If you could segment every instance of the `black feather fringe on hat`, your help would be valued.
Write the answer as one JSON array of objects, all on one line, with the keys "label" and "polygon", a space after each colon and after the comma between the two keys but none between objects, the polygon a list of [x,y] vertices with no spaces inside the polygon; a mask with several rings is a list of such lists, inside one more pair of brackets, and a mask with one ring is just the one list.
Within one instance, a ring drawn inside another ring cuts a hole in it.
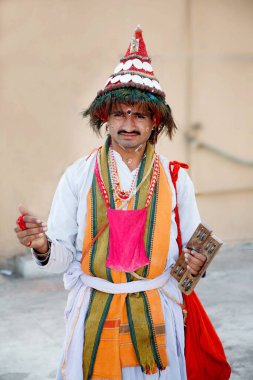
[{"label": "black feather fringe on hat", "polygon": [[152,116],[156,118],[157,127],[152,132],[149,141],[154,145],[157,141],[158,136],[163,130],[171,139],[177,128],[172,115],[171,108],[166,103],[164,98],[156,94],[138,89],[129,87],[126,87],[106,92],[101,95],[98,95],[87,109],[82,113],[84,117],[90,116],[90,125],[95,132],[100,135],[102,125],[107,121],[112,109],[112,106],[118,104],[134,105],[138,104],[151,113]]}]

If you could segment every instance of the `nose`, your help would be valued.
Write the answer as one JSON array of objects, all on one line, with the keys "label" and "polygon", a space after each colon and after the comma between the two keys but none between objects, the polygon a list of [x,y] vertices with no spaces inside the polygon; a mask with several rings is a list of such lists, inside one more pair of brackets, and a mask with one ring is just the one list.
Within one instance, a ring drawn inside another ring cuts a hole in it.
[{"label": "nose", "polygon": [[134,127],[135,129],[135,124],[134,119],[132,115],[126,114],[124,121],[123,128],[129,131],[129,130],[131,131]]}]

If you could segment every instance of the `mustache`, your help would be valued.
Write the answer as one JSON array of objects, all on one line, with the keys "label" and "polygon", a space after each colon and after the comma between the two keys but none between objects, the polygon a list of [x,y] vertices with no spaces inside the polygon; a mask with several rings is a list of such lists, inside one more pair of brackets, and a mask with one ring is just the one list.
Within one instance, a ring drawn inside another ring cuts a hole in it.
[{"label": "mustache", "polygon": [[133,134],[140,135],[140,132],[135,130],[128,132],[130,131],[123,130],[119,130],[118,132],[119,136],[121,134]]}]

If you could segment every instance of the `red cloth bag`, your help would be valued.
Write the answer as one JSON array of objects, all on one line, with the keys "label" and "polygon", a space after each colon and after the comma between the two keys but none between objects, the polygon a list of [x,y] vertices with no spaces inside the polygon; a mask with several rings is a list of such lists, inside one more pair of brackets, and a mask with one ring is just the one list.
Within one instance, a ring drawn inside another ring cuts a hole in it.
[{"label": "red cloth bag", "polygon": [[[184,295],[184,302],[188,313],[187,316],[185,332],[185,353],[187,376],[187,380],[226,380],[230,378],[231,370],[229,363],[227,361],[223,347],[221,342],[196,293],[193,292],[189,295]],[[179,167],[188,168],[188,165],[174,161],[170,163],[169,167],[173,184],[177,195],[176,183],[178,178]],[[180,222],[177,202],[176,201],[175,214],[175,218],[178,230],[177,242],[179,247],[179,253],[182,254],[182,242],[180,226]]]}]

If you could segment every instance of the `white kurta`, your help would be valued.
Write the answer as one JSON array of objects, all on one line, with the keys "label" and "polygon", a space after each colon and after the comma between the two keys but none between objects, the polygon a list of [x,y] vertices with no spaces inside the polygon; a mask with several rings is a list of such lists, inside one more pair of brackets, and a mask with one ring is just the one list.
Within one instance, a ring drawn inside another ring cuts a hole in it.
[{"label": "white kurta", "polygon": [[[64,282],[66,289],[70,290],[65,314],[66,320],[66,337],[64,345],[62,358],[56,380],[82,380],[82,357],[84,330],[84,322],[90,295],[90,287],[83,284],[81,280],[82,272],[80,268],[87,210],[87,195],[92,183],[94,171],[96,152],[88,158],[82,158],[69,167],[61,178],[54,197],[49,217],[47,235],[52,241],[50,258],[48,263],[40,268],[56,273],[64,272]],[[140,367],[124,368],[122,372],[123,380],[143,379],[148,380],[160,379],[165,380],[186,380],[186,373],[184,355],[184,329],[181,308],[167,297],[164,293],[160,292],[165,317],[166,345],[169,362],[169,366],[159,374],[147,375],[142,373]],[[200,218],[196,204],[193,185],[188,175],[184,169],[180,169],[177,185],[179,211],[183,245],[185,245],[200,222]],[[165,170],[172,192],[172,209],[170,239],[170,244],[166,266],[167,270],[172,267],[178,257],[178,248],[176,240],[177,232],[174,210],[176,203],[176,197],[169,170],[169,161],[160,155],[161,162]],[[118,153],[114,152],[118,170],[121,188],[125,190],[129,190],[135,171],[131,172]],[[174,279],[168,275],[168,280],[162,288],[181,302],[182,296]]]}]

